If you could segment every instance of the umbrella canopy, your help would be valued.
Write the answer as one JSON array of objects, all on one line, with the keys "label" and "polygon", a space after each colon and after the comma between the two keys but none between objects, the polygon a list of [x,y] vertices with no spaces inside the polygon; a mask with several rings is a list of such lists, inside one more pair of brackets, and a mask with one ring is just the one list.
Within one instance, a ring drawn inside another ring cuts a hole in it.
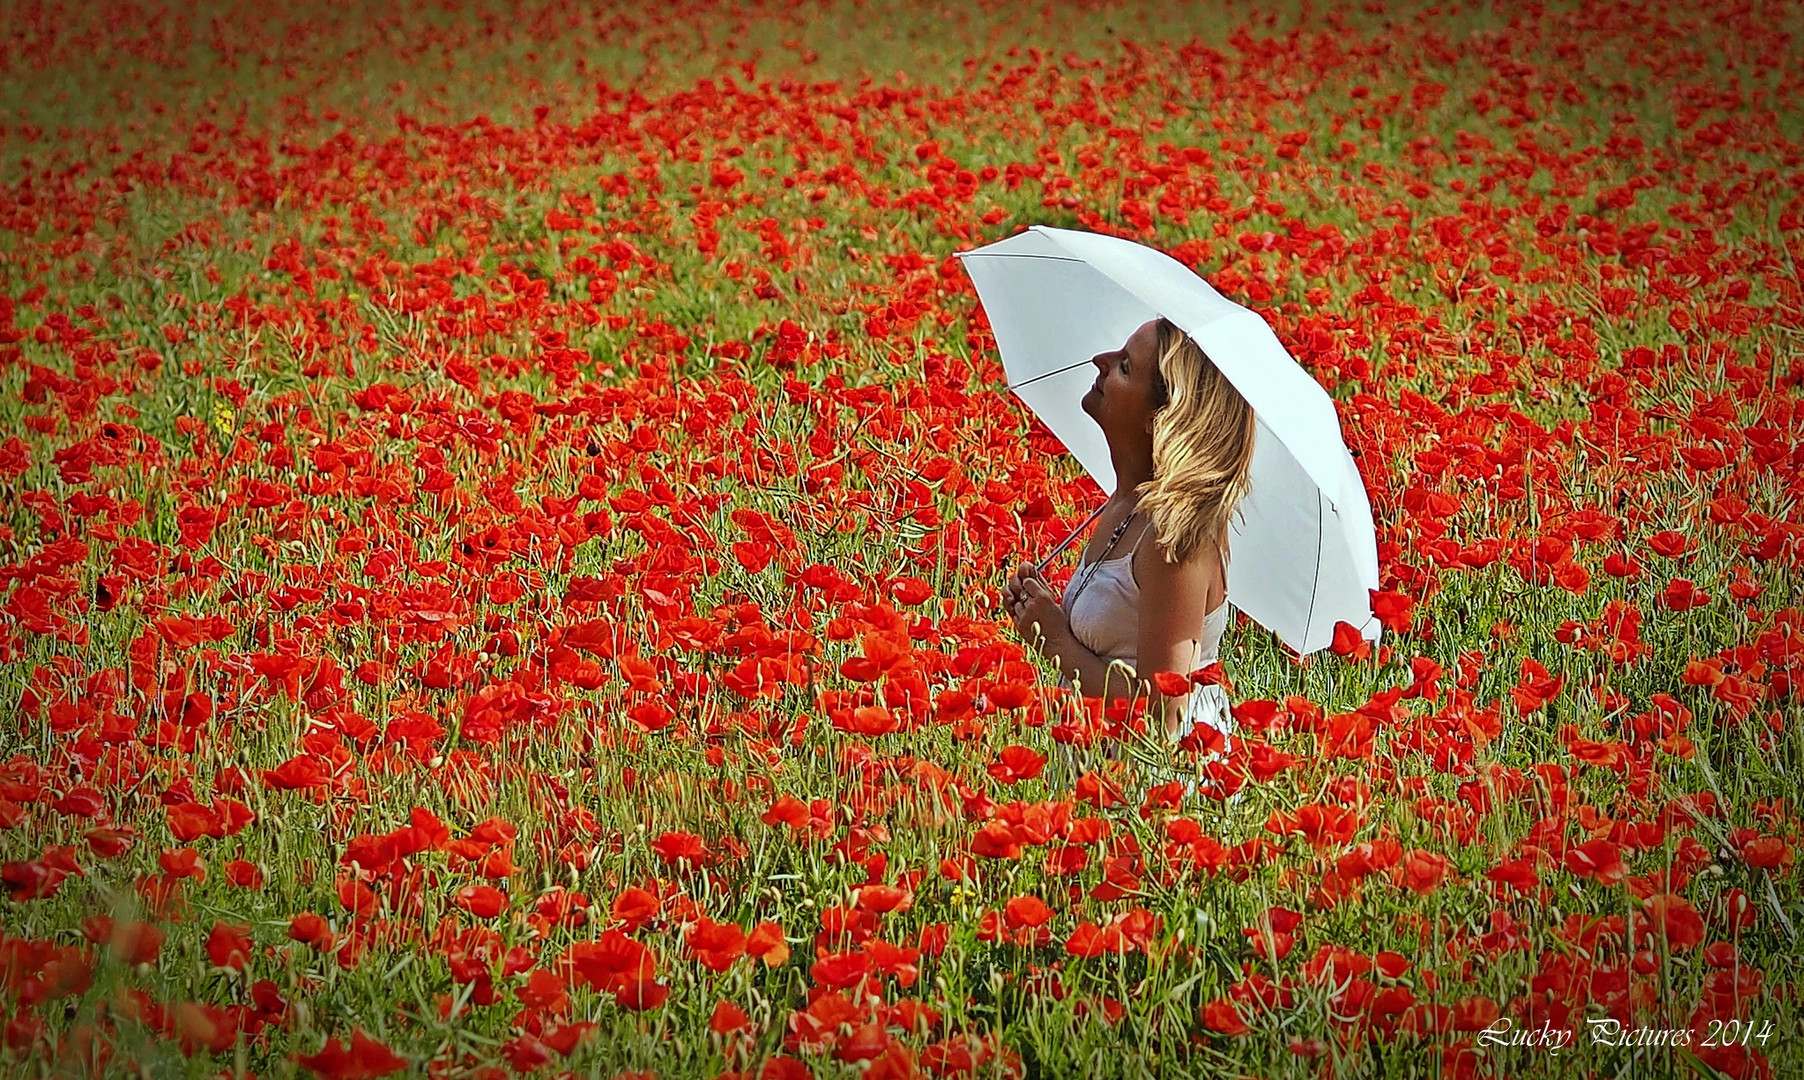
[{"label": "umbrella canopy", "polygon": [[1144,322],[1163,315],[1191,336],[1255,410],[1257,422],[1251,489],[1231,523],[1230,601],[1302,655],[1331,644],[1335,622],[1346,621],[1375,643],[1381,634],[1368,592],[1380,586],[1369,494],[1343,441],[1333,400],[1296,362],[1259,314],[1224,297],[1192,270],[1160,251],[1122,238],[1037,225],[997,243],[958,253],[988,317],[1011,387],[1106,491],[1117,485],[1105,437],[1080,404],[1095,375],[1090,357],[1117,348]]}]

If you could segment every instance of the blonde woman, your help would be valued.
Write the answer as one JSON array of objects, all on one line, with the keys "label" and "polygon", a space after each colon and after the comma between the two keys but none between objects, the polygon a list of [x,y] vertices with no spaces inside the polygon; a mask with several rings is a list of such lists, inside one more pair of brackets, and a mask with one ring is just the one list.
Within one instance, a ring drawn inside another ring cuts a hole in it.
[{"label": "blonde woman", "polygon": [[1231,728],[1228,700],[1221,686],[1209,685],[1166,699],[1149,680],[1160,670],[1187,674],[1214,661],[1228,620],[1227,575],[1230,515],[1249,489],[1256,427],[1253,409],[1194,341],[1169,320],[1158,318],[1137,327],[1121,348],[1093,356],[1099,374],[1081,404],[1106,435],[1118,483],[1060,601],[1030,563],[1023,563],[1008,580],[1006,597],[1016,629],[1059,667],[1063,684],[1106,699],[1149,694],[1154,718],[1173,744],[1204,722],[1227,735]]}]

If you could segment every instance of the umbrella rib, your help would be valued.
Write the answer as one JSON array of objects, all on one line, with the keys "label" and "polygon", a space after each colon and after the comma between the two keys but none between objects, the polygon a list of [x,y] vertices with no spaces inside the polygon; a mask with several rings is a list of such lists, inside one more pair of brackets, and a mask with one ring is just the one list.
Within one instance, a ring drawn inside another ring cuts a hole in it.
[{"label": "umbrella rib", "polygon": [[980,257],[1014,258],[1021,259],[1039,259],[1055,261],[1085,262],[1085,260],[1074,257],[1024,253],[996,252],[969,251],[955,253],[959,258]]},{"label": "umbrella rib", "polygon": [[1313,622],[1313,612],[1320,589],[1321,578],[1322,541],[1323,516],[1320,505],[1322,498],[1318,493],[1317,520],[1318,528],[1316,561],[1315,570],[1316,588],[1312,590],[1309,614],[1306,618],[1303,641],[1306,648]]},{"label": "umbrella rib", "polygon": [[1022,382],[1009,384],[1010,390],[1016,390],[1047,378],[1093,363],[1091,359],[1085,359],[1073,363],[1064,367],[1035,376]]}]

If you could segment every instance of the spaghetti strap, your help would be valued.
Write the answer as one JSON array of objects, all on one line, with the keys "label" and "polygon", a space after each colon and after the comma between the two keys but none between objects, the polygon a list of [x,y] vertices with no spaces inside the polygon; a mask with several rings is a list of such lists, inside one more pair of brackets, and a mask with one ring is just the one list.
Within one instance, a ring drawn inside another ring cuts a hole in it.
[{"label": "spaghetti strap", "polygon": [[1153,531],[1152,525],[1150,519],[1142,528],[1129,552],[1130,556],[1137,551],[1140,544],[1149,532]]},{"label": "spaghetti strap", "polygon": [[[1218,546],[1217,555],[1223,589],[1223,597],[1222,601],[1215,610],[1219,611],[1226,607],[1227,601],[1227,571],[1225,555],[1222,549]],[[1212,617],[1215,612],[1210,612]]]},{"label": "spaghetti strap", "polygon": [[1126,555],[1117,558],[1127,563],[1128,577],[1137,591],[1139,587],[1138,578],[1134,571],[1134,559],[1140,544],[1147,534],[1152,531],[1152,525],[1150,521],[1144,524],[1135,541]]}]

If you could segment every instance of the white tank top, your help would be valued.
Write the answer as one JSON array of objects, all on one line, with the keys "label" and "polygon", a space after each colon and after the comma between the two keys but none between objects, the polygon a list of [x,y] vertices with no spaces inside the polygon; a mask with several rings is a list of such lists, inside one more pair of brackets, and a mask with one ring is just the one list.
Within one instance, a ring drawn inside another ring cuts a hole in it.
[{"label": "white tank top", "polygon": [[[1132,573],[1133,554],[1151,528],[1144,526],[1130,553],[1094,563],[1081,563],[1068,582],[1061,603],[1077,641],[1106,661],[1120,659],[1142,675],[1137,666],[1139,586]],[[1186,710],[1184,728],[1186,734],[1199,722],[1207,722],[1225,735],[1233,729],[1230,702],[1223,687],[1213,684],[1192,689]],[[1219,643],[1227,625],[1229,605],[1225,597],[1221,604],[1206,616],[1198,635],[1191,665],[1183,674],[1219,660]],[[1108,692],[1116,692],[1121,676],[1114,674],[1109,677]],[[1086,688],[1089,693],[1101,694],[1101,688]],[[1072,686],[1068,677],[1061,679],[1061,685]]]}]

